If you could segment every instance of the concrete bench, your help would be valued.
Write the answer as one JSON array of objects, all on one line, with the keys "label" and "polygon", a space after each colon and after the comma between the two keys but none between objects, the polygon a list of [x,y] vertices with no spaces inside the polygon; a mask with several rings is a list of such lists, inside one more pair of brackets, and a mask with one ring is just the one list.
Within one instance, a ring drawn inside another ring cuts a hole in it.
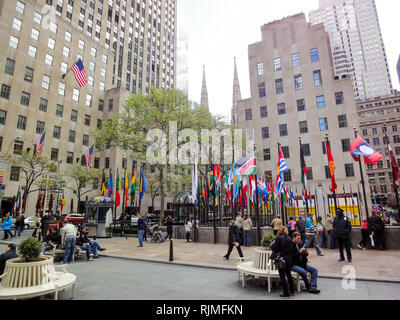
[{"label": "concrete bench", "polygon": [[[53,250],[46,251],[45,254],[47,256],[52,256],[55,260],[56,258],[60,258],[62,259],[64,257],[65,251],[64,249],[58,249],[54,248]],[[77,246],[75,249],[74,261],[75,260],[79,260],[79,258],[83,258],[87,256],[86,253],[86,251]]]},{"label": "concrete bench", "polygon": [[[70,273],[68,273],[64,266],[54,266],[57,267],[62,267],[63,272],[56,272],[54,276],[45,272],[47,276],[53,280],[51,282],[40,285],[28,287],[17,288],[13,288],[3,287],[0,281],[0,300],[9,300],[26,299],[43,296],[50,294],[54,294],[54,299],[58,301],[58,293],[60,290],[64,290],[69,287],[73,288],[72,289],[72,299],[76,298],[75,297],[75,292],[76,276]],[[4,277],[6,274],[0,275],[0,279]]]}]

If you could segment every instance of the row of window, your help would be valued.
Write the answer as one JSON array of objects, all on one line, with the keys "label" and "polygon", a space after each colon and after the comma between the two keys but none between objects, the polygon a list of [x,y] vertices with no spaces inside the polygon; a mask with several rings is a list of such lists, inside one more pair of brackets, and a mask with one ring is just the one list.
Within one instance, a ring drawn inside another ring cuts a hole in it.
[{"label": "row of window", "polygon": [[[378,129],[376,128],[372,128],[371,130],[371,134],[373,135],[377,135],[378,133]],[[396,125],[394,125],[390,128],[392,128],[392,132],[398,132],[398,126]],[[369,133],[368,129],[364,129],[362,130],[363,136],[368,136],[368,131]],[[383,127],[382,129],[382,133],[384,134],[387,133],[387,128]]]},{"label": "row of window", "polygon": [[[311,63],[314,63],[319,61],[319,53],[318,48],[314,48],[310,50],[310,53]],[[281,58],[279,57],[278,57],[273,59],[273,63],[272,63],[274,72],[277,72],[282,70]],[[299,67],[301,64],[300,54],[298,53],[293,53],[292,56],[292,67]],[[260,76],[264,74],[264,64],[264,62],[257,63],[257,75]]]}]

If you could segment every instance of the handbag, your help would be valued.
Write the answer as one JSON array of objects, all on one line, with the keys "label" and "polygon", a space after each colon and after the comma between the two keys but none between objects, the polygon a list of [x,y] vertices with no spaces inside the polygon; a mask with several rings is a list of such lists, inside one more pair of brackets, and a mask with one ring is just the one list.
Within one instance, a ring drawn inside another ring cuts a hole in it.
[{"label": "handbag", "polygon": [[275,265],[278,269],[285,269],[286,263],[285,258],[279,252],[277,253],[273,252],[270,257],[270,261],[271,259]]}]

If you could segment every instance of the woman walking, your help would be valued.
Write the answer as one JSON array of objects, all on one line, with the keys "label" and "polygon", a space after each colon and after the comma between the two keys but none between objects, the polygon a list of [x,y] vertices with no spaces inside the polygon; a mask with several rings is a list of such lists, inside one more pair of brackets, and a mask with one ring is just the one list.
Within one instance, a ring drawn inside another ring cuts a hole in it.
[{"label": "woman walking", "polygon": [[272,256],[271,256],[273,260],[278,261],[277,266],[283,290],[281,297],[289,297],[294,294],[294,284],[291,272],[292,264],[292,253],[294,244],[292,240],[288,235],[288,229],[283,226],[278,231],[276,240],[271,244],[271,248],[273,252]]},{"label": "woman walking", "polygon": [[8,238],[9,234],[11,238],[15,237],[16,236],[12,235],[11,230],[10,232],[12,225],[12,216],[9,214],[11,213],[7,213],[5,217],[2,222],[2,227],[4,231],[4,236],[3,240],[9,239]]},{"label": "woman walking", "polygon": [[189,218],[186,222],[185,227],[186,236],[187,242],[192,242],[191,237],[192,224],[190,219]]},{"label": "woman walking", "polygon": [[368,224],[368,220],[364,220],[361,227],[362,238],[361,242],[356,246],[361,250],[365,250],[367,249],[369,234]]},{"label": "woman walking", "polygon": [[244,217],[243,225],[244,239],[244,246],[249,247],[251,246],[251,231],[253,227],[252,221],[251,218],[250,219],[247,213]]},{"label": "woman walking", "polygon": [[239,236],[240,231],[239,227],[234,223],[236,222],[232,220],[231,222],[230,220],[229,227],[228,250],[227,254],[223,257],[225,260],[229,260],[230,255],[234,247],[236,247],[241,260],[244,260],[243,254],[240,245],[240,234]]}]

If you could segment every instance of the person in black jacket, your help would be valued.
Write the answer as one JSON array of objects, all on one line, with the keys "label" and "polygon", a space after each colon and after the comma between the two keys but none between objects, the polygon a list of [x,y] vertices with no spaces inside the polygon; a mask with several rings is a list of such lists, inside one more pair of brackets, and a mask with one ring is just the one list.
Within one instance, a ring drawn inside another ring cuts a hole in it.
[{"label": "person in black jacket", "polygon": [[172,216],[170,215],[168,215],[166,222],[167,230],[167,234],[164,239],[164,241],[165,239],[166,241],[169,236],[169,240],[172,240],[173,229],[173,225]]},{"label": "person in black jacket", "polygon": [[[11,259],[18,258],[18,256],[16,252],[16,248],[15,244],[12,244],[12,243],[8,245],[6,249],[6,252],[1,255],[0,256],[0,274],[1,276],[4,272],[5,266],[6,266],[6,262]],[[1,282],[1,278],[0,280]]]},{"label": "person in black jacket", "polygon": [[301,235],[302,242],[304,245],[306,238],[305,227],[305,223],[306,223],[304,218],[300,216],[297,222],[297,227],[298,231]]},{"label": "person in black jacket", "polygon": [[347,258],[349,263],[353,262],[352,261],[351,244],[350,238],[352,227],[351,223],[348,218],[344,216],[344,211],[339,208],[336,211],[336,216],[333,223],[335,237],[338,245],[340,254],[340,258],[339,262],[345,261],[344,254],[344,247],[346,248]]},{"label": "person in black jacket", "polygon": [[240,240],[241,242],[240,235],[240,230],[238,226],[236,225],[235,221],[231,220],[229,224],[229,230],[228,245],[229,245],[227,254],[223,257],[225,260],[229,260],[230,255],[234,247],[236,247],[241,260],[245,260],[240,246]]},{"label": "person in black jacket", "polygon": [[373,215],[369,218],[368,223],[368,227],[371,232],[373,232],[374,236],[373,238],[375,243],[375,248],[382,250],[385,250],[385,225],[383,221],[379,215],[379,213],[373,213]]},{"label": "person in black jacket", "polygon": [[280,228],[277,234],[277,238],[275,240],[270,246],[273,252],[272,259],[279,257],[283,257],[284,261],[284,265],[278,266],[278,270],[280,277],[281,282],[283,289],[283,293],[280,297],[289,297],[294,294],[294,284],[292,276],[291,271],[293,264],[293,256],[294,246],[293,242],[288,235],[288,229],[284,226]]}]

